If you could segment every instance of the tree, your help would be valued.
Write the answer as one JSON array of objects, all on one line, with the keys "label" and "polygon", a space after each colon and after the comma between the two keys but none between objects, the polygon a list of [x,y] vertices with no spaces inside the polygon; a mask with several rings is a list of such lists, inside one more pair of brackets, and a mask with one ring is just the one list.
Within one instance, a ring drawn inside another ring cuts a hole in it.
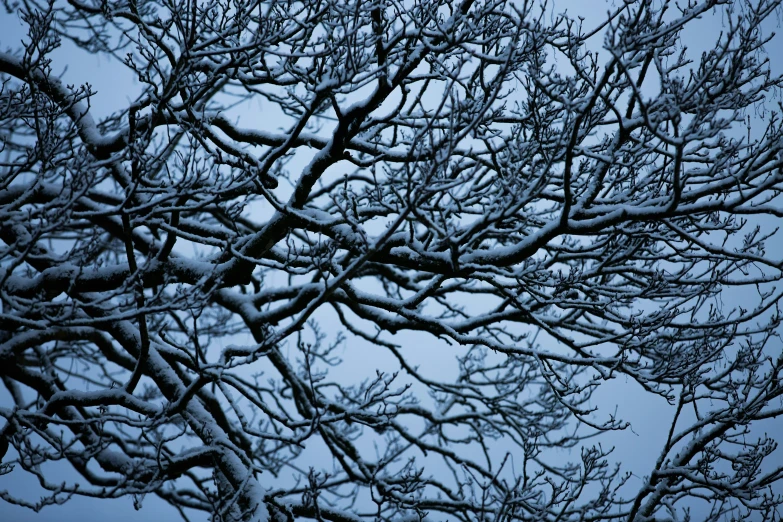
[{"label": "tree", "polygon": [[[1,474],[31,473],[50,494],[38,502],[3,492],[2,499],[37,509],[80,495],[103,498],[159,496],[187,517],[202,511],[217,521],[607,520],[780,519],[782,468],[773,455],[777,444],[759,428],[783,413],[780,333],[781,252],[771,250],[783,209],[783,107],[774,100],[782,78],[773,75],[764,49],[779,0],[631,1],[607,3],[604,21],[595,24],[532,0],[187,0],[183,1],[5,0],[30,29],[24,45],[0,55],[3,160],[0,180],[0,372],[5,389],[0,407]],[[648,450],[658,455],[651,469],[629,470],[612,460],[612,432],[630,429],[611,404],[593,404],[592,395],[619,378],[671,404],[667,437]],[[107,117],[93,116],[90,85],[66,85],[51,54],[63,44],[76,56],[100,55],[125,66],[138,81],[125,108]],[[706,18],[719,25],[713,46],[698,55],[682,40]],[[455,367],[416,365],[413,350],[425,351],[446,342]],[[62,481],[50,475],[52,462],[66,463],[74,473]]]}]

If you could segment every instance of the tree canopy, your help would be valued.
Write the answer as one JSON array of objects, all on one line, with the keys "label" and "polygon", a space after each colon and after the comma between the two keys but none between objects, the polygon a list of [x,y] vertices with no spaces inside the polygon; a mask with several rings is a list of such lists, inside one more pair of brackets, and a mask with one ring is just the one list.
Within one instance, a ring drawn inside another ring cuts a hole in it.
[{"label": "tree canopy", "polygon": [[[5,8],[27,26],[27,38],[0,53],[0,470],[0,482],[30,473],[48,493],[42,498],[0,491],[0,499],[38,510],[79,495],[107,499],[156,495],[192,520],[235,521],[543,521],[781,519],[781,460],[766,426],[783,412],[783,359],[780,334],[783,258],[777,226],[783,215],[783,108],[768,56],[781,5],[779,0],[636,0],[596,3],[591,17],[570,15],[563,5],[532,0],[5,0]],[[642,451],[654,456],[650,469],[635,469],[612,458],[612,434],[634,427],[593,394],[620,381],[669,406],[664,437]],[[133,75],[133,85],[117,85],[115,113],[96,115],[89,78],[68,84],[62,68],[95,55]],[[73,472],[64,478],[51,471],[64,463]],[[428,352],[447,354],[423,364],[419,358]],[[702,52],[688,39],[708,39]]]}]

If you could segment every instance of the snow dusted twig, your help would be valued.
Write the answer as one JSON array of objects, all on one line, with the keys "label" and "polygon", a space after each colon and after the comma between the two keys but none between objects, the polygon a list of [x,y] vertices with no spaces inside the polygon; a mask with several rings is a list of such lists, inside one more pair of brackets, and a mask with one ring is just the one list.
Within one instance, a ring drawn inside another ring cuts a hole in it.
[{"label": "snow dusted twig", "polygon": [[[782,470],[768,423],[782,415],[781,288],[783,265],[777,221],[783,214],[783,126],[775,97],[782,81],[770,72],[768,26],[781,4],[776,0],[621,2],[599,20],[563,14],[557,2],[489,0],[103,1],[22,0],[14,9],[29,29],[23,45],[0,54],[0,398],[0,476],[30,473],[49,494],[41,500],[0,490],[2,500],[39,511],[79,495],[103,499],[132,498],[137,509],[153,494],[190,519],[210,516],[212,521],[533,521],[780,519]],[[671,405],[648,470],[618,461],[610,448],[633,424],[595,393],[618,382]],[[95,74],[127,74],[136,82],[117,91],[113,115],[98,110],[93,86],[68,84],[55,50],[65,44],[76,59],[99,54],[109,65]],[[723,24],[703,54],[686,47],[701,22],[714,19]],[[68,464],[79,477],[61,481],[47,471],[52,461]]]}]

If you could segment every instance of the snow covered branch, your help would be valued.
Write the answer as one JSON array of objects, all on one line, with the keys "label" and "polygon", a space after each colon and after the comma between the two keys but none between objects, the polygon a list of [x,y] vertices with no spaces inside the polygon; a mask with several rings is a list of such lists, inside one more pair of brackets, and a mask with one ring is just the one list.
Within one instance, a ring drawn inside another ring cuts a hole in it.
[{"label": "snow covered branch", "polygon": [[[571,16],[564,7],[530,0],[187,0],[21,1],[12,8],[29,31],[23,42],[0,56],[0,499],[37,510],[80,495],[105,499],[159,497],[186,518],[218,521],[667,520],[780,519],[783,467],[767,425],[783,413],[781,318],[783,255],[777,223],[783,215],[783,114],[776,100],[781,84],[767,56],[779,0],[607,2],[603,18]],[[632,468],[614,459],[612,438],[634,427],[599,396],[621,382],[670,408],[648,469]],[[117,87],[111,112],[98,108],[91,80],[61,75],[63,49],[73,62],[96,54],[106,59],[98,74],[124,74],[133,81]],[[2,481],[28,472],[47,495],[12,492]],[[688,47],[706,20],[719,26],[702,52]],[[60,461],[73,472],[61,481],[51,470]]]}]

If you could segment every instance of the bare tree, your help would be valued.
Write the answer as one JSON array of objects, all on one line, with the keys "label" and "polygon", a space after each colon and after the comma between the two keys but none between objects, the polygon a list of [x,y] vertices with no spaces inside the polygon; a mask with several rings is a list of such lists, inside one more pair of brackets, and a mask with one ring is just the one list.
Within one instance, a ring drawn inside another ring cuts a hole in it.
[{"label": "bare tree", "polygon": [[[777,444],[755,427],[783,413],[780,329],[782,251],[767,250],[783,212],[783,110],[774,97],[782,79],[771,74],[764,49],[779,0],[629,1],[595,5],[607,13],[599,25],[558,13],[558,7],[531,0],[20,0],[5,7],[30,27],[24,45],[0,54],[2,164],[0,168],[0,394],[0,474],[31,473],[50,494],[39,502],[0,491],[3,500],[36,509],[81,495],[108,499],[155,494],[191,518],[199,510],[215,521],[612,520],[780,520],[782,468],[773,455]],[[629,428],[611,404],[594,405],[593,392],[617,377],[671,403],[668,436],[644,451],[659,455],[652,469],[630,470],[611,459],[611,432]],[[133,71],[132,103],[107,118],[92,115],[90,85],[66,85],[51,54],[65,44],[75,60],[98,53]],[[688,51],[682,37],[706,18],[721,26],[706,53]],[[426,351],[447,342],[457,370],[413,363],[413,350]],[[62,480],[49,472],[57,460],[76,472]]]}]

